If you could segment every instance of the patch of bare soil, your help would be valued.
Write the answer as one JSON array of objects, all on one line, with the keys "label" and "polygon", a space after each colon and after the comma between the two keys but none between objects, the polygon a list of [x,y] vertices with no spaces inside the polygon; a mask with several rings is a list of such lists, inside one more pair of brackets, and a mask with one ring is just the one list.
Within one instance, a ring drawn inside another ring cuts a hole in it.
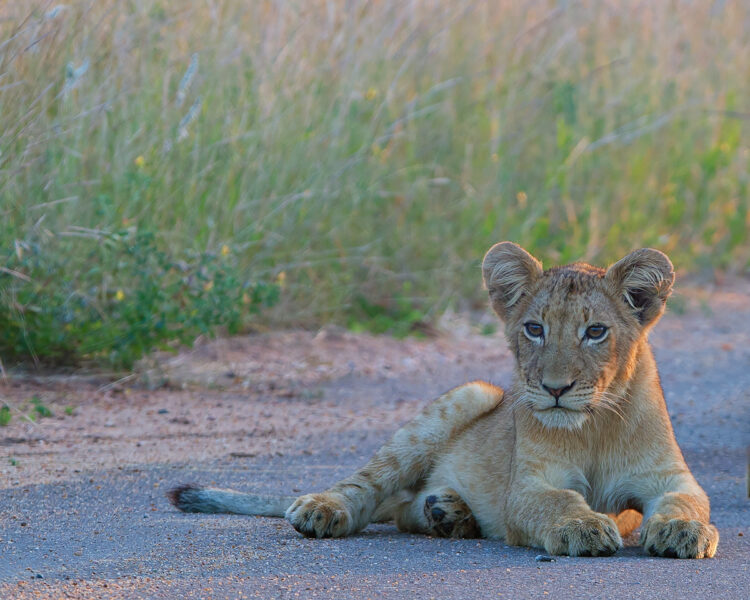
[{"label": "patch of bare soil", "polygon": [[[435,393],[435,385],[462,383],[460,377],[487,377],[512,371],[512,361],[501,332],[483,336],[469,318],[448,315],[440,325],[439,334],[431,338],[398,340],[385,336],[357,334],[330,327],[317,332],[291,331],[211,341],[176,356],[155,356],[130,380],[106,384],[72,378],[34,379],[27,376],[0,379],[0,402],[10,406],[14,415],[9,425],[0,428],[0,487],[11,487],[67,479],[95,470],[141,464],[198,461],[224,456],[284,455],[322,431],[391,430],[409,418]],[[710,288],[682,288],[680,305],[682,314],[669,314],[652,336],[656,346],[698,352],[704,368],[721,353],[731,353],[750,364],[747,327],[732,326],[739,317],[746,323],[750,312],[750,281],[735,280]],[[411,381],[409,400],[388,397],[389,381]],[[25,415],[34,414],[33,397],[53,412],[53,416],[30,421]]]}]

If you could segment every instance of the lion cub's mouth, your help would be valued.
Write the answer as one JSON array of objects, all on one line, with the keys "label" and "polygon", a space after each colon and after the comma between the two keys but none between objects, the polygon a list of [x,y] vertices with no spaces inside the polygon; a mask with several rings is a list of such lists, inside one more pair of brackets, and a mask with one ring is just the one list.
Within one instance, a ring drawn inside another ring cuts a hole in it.
[{"label": "lion cub's mouth", "polygon": [[534,413],[537,420],[547,427],[567,429],[580,429],[589,416],[588,412],[583,408],[575,408],[557,405],[541,408],[535,408]]}]

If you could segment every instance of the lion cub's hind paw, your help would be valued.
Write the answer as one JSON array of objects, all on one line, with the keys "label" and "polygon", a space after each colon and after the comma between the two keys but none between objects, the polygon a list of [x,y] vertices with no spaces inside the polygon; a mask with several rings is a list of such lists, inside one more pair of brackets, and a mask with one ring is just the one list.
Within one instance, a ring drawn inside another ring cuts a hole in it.
[{"label": "lion cub's hind paw", "polygon": [[566,554],[570,556],[609,556],[615,553],[623,544],[617,527],[613,520],[604,514],[594,513],[590,516],[565,519],[561,524],[553,528],[546,538],[545,549],[552,554]]},{"label": "lion cub's hind paw", "polygon": [[440,537],[463,538],[475,538],[480,537],[480,530],[470,509],[458,494],[451,491],[426,496],[424,506],[424,512],[428,525],[428,533]]},{"label": "lion cub's hind paw", "polygon": [[719,536],[718,532],[713,525],[703,523],[697,520],[669,519],[654,517],[647,522],[643,529],[641,536],[641,543],[646,551],[651,555],[669,558],[710,558],[714,556],[718,544]]},{"label": "lion cub's hind paw", "polygon": [[343,498],[333,494],[310,494],[299,497],[286,511],[285,517],[297,531],[308,537],[322,538],[327,537],[341,537],[351,533],[350,528],[352,520]]}]

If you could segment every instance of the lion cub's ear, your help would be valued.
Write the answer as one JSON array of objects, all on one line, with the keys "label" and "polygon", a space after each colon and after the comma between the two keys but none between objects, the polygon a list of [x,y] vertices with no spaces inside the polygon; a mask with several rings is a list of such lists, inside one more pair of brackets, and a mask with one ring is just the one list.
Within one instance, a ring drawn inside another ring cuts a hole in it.
[{"label": "lion cub's ear", "polygon": [[660,251],[648,248],[644,248],[633,252],[611,266],[606,272],[605,279],[611,282],[614,286],[616,291],[635,312],[638,319],[644,326],[653,323],[662,315],[666,301],[671,292],[675,277],[672,263],[666,255]]},{"label": "lion cub's ear", "polygon": [[542,275],[542,263],[535,258],[517,244],[510,242],[501,242],[491,247],[484,257],[482,267],[484,284],[488,290],[493,309],[501,319],[506,320],[511,309],[521,299],[531,283]]}]

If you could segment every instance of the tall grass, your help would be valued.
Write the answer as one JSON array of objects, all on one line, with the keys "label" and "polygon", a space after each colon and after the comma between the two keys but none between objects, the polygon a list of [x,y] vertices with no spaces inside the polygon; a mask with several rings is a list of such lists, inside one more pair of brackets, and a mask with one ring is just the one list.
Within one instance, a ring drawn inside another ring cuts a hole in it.
[{"label": "tall grass", "polygon": [[[155,232],[158,247],[179,258],[184,252],[217,253],[226,245],[242,278],[281,286],[281,301],[254,322],[277,326],[370,320],[381,314],[426,319],[452,302],[481,299],[478,264],[485,249],[499,239],[515,239],[548,262],[613,260],[638,245],[662,248],[682,267],[746,269],[750,261],[748,184],[750,160],[750,5],[742,2],[689,1],[513,1],[460,2],[455,0],[183,0],[79,0],[64,4],[5,2],[0,9],[0,262],[0,304],[21,318],[72,296],[93,299],[105,330],[117,317],[110,309],[114,289],[126,295],[137,274],[105,240],[135,229]],[[33,270],[22,260],[32,248],[57,260],[33,306],[18,304],[17,296],[44,275],[44,257]],[[33,349],[43,360],[46,348]]]}]

